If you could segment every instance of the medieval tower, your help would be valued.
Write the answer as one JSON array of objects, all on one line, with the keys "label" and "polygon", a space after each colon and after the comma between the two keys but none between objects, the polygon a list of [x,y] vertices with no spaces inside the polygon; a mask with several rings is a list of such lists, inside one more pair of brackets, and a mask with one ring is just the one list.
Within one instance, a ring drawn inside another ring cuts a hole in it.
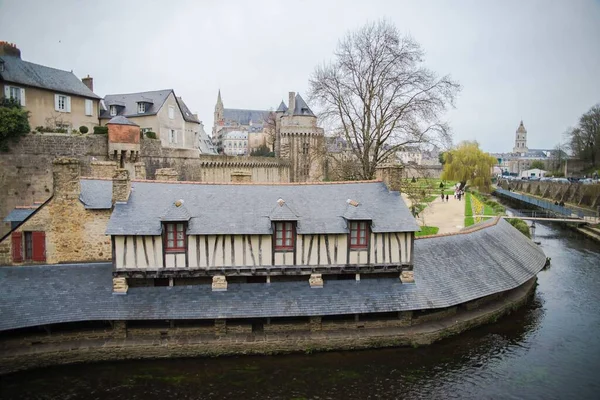
[{"label": "medieval tower", "polygon": [[522,119],[516,132],[515,141],[515,145],[513,149],[513,153],[519,153],[519,154],[528,152],[527,143],[527,131],[524,126]]},{"label": "medieval tower", "polygon": [[290,161],[290,181],[295,182],[311,182],[323,180],[324,168],[324,129],[317,126],[317,118],[300,95],[289,91],[289,101],[288,106],[282,101],[276,112],[276,131],[275,150],[276,156]]}]

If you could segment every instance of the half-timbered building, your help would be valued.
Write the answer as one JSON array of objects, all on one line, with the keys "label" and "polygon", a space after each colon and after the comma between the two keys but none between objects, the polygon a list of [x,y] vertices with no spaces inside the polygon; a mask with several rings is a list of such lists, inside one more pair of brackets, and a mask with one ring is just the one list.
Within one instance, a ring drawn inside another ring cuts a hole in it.
[{"label": "half-timbered building", "polygon": [[268,282],[272,279],[281,280],[307,279],[312,274],[314,286],[319,286],[319,274],[332,279],[360,279],[360,275],[412,272],[414,234],[419,228],[399,194],[378,181],[306,184],[213,184],[170,182],[134,181],[129,194],[123,193],[123,200],[116,203],[106,231],[112,237],[114,276],[123,278],[154,279],[155,283],[202,282],[202,278],[233,279],[239,282]]}]

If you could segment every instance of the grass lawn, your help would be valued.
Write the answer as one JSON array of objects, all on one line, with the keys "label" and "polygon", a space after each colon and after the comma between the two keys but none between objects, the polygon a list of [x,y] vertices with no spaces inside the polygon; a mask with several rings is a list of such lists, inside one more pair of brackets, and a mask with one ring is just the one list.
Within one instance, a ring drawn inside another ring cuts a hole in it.
[{"label": "grass lawn", "polygon": [[471,193],[467,192],[466,194],[465,192],[465,221],[464,225],[465,227],[472,226],[474,223],[473,213],[472,209],[471,200]]},{"label": "grass lawn", "polygon": [[417,237],[422,236],[434,235],[438,233],[439,229],[438,227],[430,226],[422,226],[420,231],[416,232],[415,236]]}]

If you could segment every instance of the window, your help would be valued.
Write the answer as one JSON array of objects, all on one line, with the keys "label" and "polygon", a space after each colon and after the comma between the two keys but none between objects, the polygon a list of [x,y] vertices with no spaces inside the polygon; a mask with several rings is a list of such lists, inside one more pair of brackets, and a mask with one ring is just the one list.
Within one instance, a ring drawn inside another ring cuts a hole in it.
[{"label": "window", "polygon": [[138,102],[138,113],[145,113],[146,111],[145,103],[140,102],[139,104]]},{"label": "window", "polygon": [[11,99],[17,102],[22,106],[25,106],[25,90],[21,88],[12,86],[5,86],[5,93],[4,97],[8,99]]},{"label": "window", "polygon": [[186,246],[185,223],[165,223],[165,234],[164,238],[165,252],[185,252]]},{"label": "window", "polygon": [[175,117],[175,110],[173,106],[169,106],[168,113],[169,119],[174,119]]},{"label": "window", "polygon": [[28,231],[26,232],[13,232],[11,236],[12,248],[12,254],[13,262],[34,261],[46,261],[45,240],[45,232],[39,231]]},{"label": "window", "polygon": [[89,99],[86,99],[85,102],[85,115],[88,116],[93,116],[93,101]]},{"label": "window", "polygon": [[275,222],[275,251],[293,251],[295,242],[294,237],[294,222]]},{"label": "window", "polygon": [[302,154],[309,154],[309,146],[310,146],[308,142],[304,142],[302,145]]},{"label": "window", "polygon": [[368,245],[368,237],[369,235],[367,221],[350,221],[350,249],[367,249]]},{"label": "window", "polygon": [[116,116],[117,114],[117,106],[113,105],[111,105],[110,108],[110,116]]},{"label": "window", "polygon": [[170,130],[169,135],[169,143],[177,144],[177,132],[174,130]]},{"label": "window", "polygon": [[55,97],[55,110],[61,112],[71,112],[71,100],[70,96],[56,94]]}]

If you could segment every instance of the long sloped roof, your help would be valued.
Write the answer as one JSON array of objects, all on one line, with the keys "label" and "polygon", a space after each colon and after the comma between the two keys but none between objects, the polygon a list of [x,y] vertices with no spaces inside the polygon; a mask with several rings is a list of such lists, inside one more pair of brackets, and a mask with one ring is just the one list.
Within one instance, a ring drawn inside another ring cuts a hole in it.
[{"label": "long sloped roof", "polygon": [[130,288],[126,296],[112,296],[112,267],[110,263],[100,264],[0,267],[0,331],[46,324],[92,320],[193,319],[309,316],[403,311],[449,307],[496,293],[516,288],[534,277],[545,265],[546,257],[540,248],[505,221],[501,219],[497,224],[469,233],[421,239],[415,241],[414,284],[401,284],[398,279],[336,280],[325,280],[324,289],[311,289],[307,281],[293,282],[274,282],[270,284],[229,284],[226,292],[212,292],[210,285]]},{"label": "long sloped roof", "polygon": [[6,81],[18,84],[58,91],[63,93],[72,94],[94,99],[101,99],[94,93],[76,76],[71,72],[57,69],[25,61],[18,57],[3,55],[0,60],[4,62],[4,70],[0,72],[0,78]]},{"label": "long sloped roof", "polygon": [[117,204],[109,221],[106,233],[117,235],[161,235],[161,212],[182,198],[191,217],[188,228],[188,234],[271,234],[271,221],[269,217],[278,200],[282,198],[298,217],[297,233],[304,234],[347,233],[347,224],[343,216],[347,206],[347,199],[354,199],[367,209],[372,217],[372,231],[377,232],[410,232],[420,230],[398,192],[389,192],[384,183],[375,181],[358,183],[306,184],[204,184],[137,181],[132,183],[132,192],[127,204]]},{"label": "long sloped roof", "polygon": [[266,110],[233,109],[229,108],[223,108],[223,118],[225,123],[229,123],[234,122],[241,125],[249,125],[250,121],[254,124],[263,124],[270,112]]},{"label": "long sloped roof", "polygon": [[[170,94],[174,92],[171,88],[165,90],[151,91],[135,93],[106,95],[104,101],[105,109],[101,110],[100,117],[102,119],[109,119],[113,117],[110,114],[110,106],[113,105],[124,107],[118,114],[127,117],[137,117],[157,114]],[[144,113],[138,113],[138,102],[143,102],[147,103],[146,109]]]}]

